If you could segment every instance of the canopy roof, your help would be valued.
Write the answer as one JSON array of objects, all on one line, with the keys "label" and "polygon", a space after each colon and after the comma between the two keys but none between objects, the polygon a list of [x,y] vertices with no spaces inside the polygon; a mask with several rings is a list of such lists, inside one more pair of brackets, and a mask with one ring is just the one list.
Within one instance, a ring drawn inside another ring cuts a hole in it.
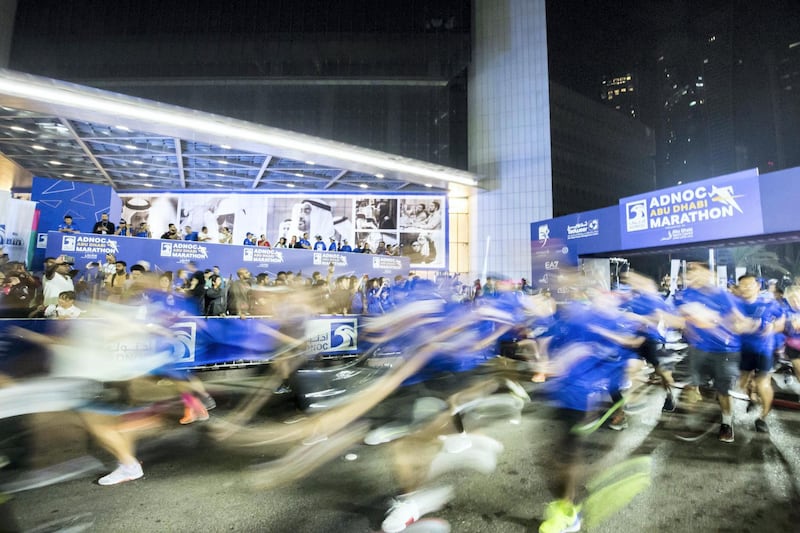
[{"label": "canopy roof", "polygon": [[32,176],[105,184],[121,192],[165,190],[286,192],[292,190],[343,192],[401,192],[464,191],[478,185],[477,176],[464,171],[257,124],[41,77],[0,69],[0,188],[22,191],[30,189]]}]

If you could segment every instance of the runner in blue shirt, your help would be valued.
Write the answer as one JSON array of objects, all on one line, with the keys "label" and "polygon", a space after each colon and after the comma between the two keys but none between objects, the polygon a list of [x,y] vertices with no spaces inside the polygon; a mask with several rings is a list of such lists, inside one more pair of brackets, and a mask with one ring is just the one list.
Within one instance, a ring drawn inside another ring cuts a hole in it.
[{"label": "runner in blue shirt", "polygon": [[733,296],[728,292],[713,285],[711,271],[703,263],[689,263],[686,279],[687,288],[675,295],[676,307],[685,320],[685,337],[690,346],[689,350],[691,382],[684,390],[686,400],[692,403],[700,400],[699,386],[708,378],[713,379],[722,415],[719,437],[720,442],[734,442],[730,393],[733,389],[739,375],[741,340],[740,334],[749,327]]},{"label": "runner in blue shirt", "polygon": [[[783,311],[777,301],[770,296],[760,295],[760,284],[753,274],[745,274],[738,279],[738,292],[742,314],[758,323],[757,331],[742,334],[741,339],[742,345],[740,369],[740,388],[747,392],[752,379],[755,386],[755,391],[762,404],[761,416],[755,422],[756,432],[768,433],[769,429],[765,420],[770,411],[774,394],[771,384],[771,373],[773,369],[773,354],[775,347],[775,335],[777,331],[782,331],[784,326]],[[751,405],[755,404],[751,399]]]}]

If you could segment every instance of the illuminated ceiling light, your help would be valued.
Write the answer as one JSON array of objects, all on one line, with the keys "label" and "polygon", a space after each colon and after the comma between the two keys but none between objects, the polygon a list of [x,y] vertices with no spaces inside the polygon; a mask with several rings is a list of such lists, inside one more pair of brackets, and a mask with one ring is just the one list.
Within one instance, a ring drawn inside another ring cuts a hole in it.
[{"label": "illuminated ceiling light", "polygon": [[222,160],[217,160],[217,162],[224,165],[228,165],[229,163],[228,161]]},{"label": "illuminated ceiling light", "polygon": [[125,132],[129,132],[133,131],[129,128],[125,126],[117,125],[118,126],[113,126],[117,129]]},{"label": "illuminated ceiling light", "polygon": [[131,144],[126,144],[128,145],[124,145],[124,149],[125,148],[129,150],[136,150],[139,148],[135,145]]},{"label": "illuminated ceiling light", "polygon": [[62,165],[63,163],[57,160],[50,160],[49,163],[53,165],[58,166]]},{"label": "illuminated ceiling light", "polygon": [[167,108],[154,104],[148,104],[131,98],[110,94],[90,88],[83,88],[54,80],[4,71],[0,78],[0,93],[12,98],[38,102],[56,109],[63,108],[71,113],[89,113],[95,116],[113,116],[135,124],[155,124],[161,129],[193,130],[194,135],[229,138],[238,142],[268,146],[289,153],[298,151],[337,161],[377,168],[383,168],[393,173],[413,176],[420,180],[424,178],[474,187],[479,183],[470,173],[437,165],[352,147],[336,142],[310,138],[307,136],[232,119],[222,119],[218,116],[208,116],[193,110]]},{"label": "illuminated ceiling light", "polygon": [[148,187],[153,187],[155,186],[151,183],[144,183],[143,186]]},{"label": "illuminated ceiling light", "polygon": [[285,185],[289,188],[293,188],[296,186],[292,183],[288,183]]},{"label": "illuminated ceiling light", "polygon": [[32,147],[35,150],[42,151],[47,149],[43,146],[36,144],[32,145]]},{"label": "illuminated ceiling light", "polygon": [[225,177],[225,174],[221,173],[215,173],[214,175],[218,177]]},{"label": "illuminated ceiling light", "polygon": [[374,175],[376,176],[374,177],[381,179],[385,177],[384,174],[379,173]]},{"label": "illuminated ceiling light", "polygon": [[148,174],[143,172],[142,173],[138,173],[138,176],[143,177],[148,177]]},{"label": "illuminated ceiling light", "polygon": [[30,133],[25,128],[18,126],[11,126],[10,129],[17,132]]},{"label": "illuminated ceiling light", "polygon": [[423,184],[426,186],[424,187],[431,188],[432,186],[432,184],[427,183]]},{"label": "illuminated ceiling light", "polygon": [[363,183],[358,186],[363,189],[369,188],[367,187],[369,186],[365,183]]},{"label": "illuminated ceiling light", "polygon": [[305,161],[306,164],[311,165],[315,165],[315,162],[313,161]]},{"label": "illuminated ceiling light", "polygon": [[231,146],[226,144],[222,144],[221,146],[220,144],[220,148],[227,150],[231,149],[232,148]]},{"label": "illuminated ceiling light", "polygon": [[133,164],[138,165],[143,165],[144,163],[144,162],[139,160],[135,160],[134,159]]},{"label": "illuminated ceiling light", "polygon": [[66,177],[71,178],[75,177],[74,174],[70,173],[64,173],[63,176]]},{"label": "illuminated ceiling light", "polygon": [[212,184],[216,187],[223,187],[223,185],[218,183],[217,183]]},{"label": "illuminated ceiling light", "polygon": [[304,178],[305,176],[301,173],[294,173],[293,175],[297,177]]}]

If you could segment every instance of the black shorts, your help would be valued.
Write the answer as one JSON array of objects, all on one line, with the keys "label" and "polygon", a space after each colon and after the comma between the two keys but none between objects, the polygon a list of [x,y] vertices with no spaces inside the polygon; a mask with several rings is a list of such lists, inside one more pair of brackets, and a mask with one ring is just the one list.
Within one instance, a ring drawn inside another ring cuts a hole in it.
[{"label": "black shorts", "polygon": [[756,371],[759,374],[770,373],[773,369],[774,363],[773,354],[764,354],[753,351],[745,350],[741,351],[740,370],[744,372]]},{"label": "black shorts", "polygon": [[792,360],[796,359],[800,359],[800,353],[797,349],[793,348],[787,344],[786,346],[785,344],[784,354],[787,359]]},{"label": "black shorts", "polygon": [[704,384],[707,378],[714,380],[714,387],[717,392],[725,396],[729,395],[729,391],[734,388],[740,372],[739,368],[740,358],[740,352],[707,352],[690,347],[689,356],[689,361],[691,380],[691,385],[698,386]]}]

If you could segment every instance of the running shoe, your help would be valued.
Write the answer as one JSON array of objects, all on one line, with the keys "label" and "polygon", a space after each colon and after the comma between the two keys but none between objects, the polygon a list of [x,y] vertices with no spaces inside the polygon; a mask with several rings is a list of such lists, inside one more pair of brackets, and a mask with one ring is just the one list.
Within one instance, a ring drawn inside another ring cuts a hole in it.
[{"label": "running shoe", "polygon": [[102,486],[108,486],[117,484],[138,479],[143,477],[143,470],[139,462],[129,465],[120,464],[114,471],[98,480],[98,484]]},{"label": "running shoe", "polygon": [[624,412],[620,411],[613,416],[609,422],[609,428],[615,431],[622,431],[628,427],[628,422]]},{"label": "running shoe", "polygon": [[719,432],[719,440],[722,442],[730,443],[734,442],[734,432],[732,426],[728,424],[721,424]]},{"label": "running shoe", "polygon": [[670,392],[666,396],[662,409],[662,411],[667,412],[674,412],[676,408],[676,404],[673,396]]},{"label": "running shoe", "polygon": [[755,428],[757,432],[762,433],[770,433],[769,428],[766,422],[761,418],[757,418],[755,422]]},{"label": "running shoe", "polygon": [[198,404],[194,409],[187,406],[184,409],[184,416],[179,420],[180,424],[185,425],[190,424],[196,421],[205,421],[209,419],[209,415],[207,410],[198,401]]},{"label": "running shoe", "polygon": [[573,504],[565,500],[556,500],[549,504],[545,511],[545,520],[540,524],[539,533],[568,533],[580,531],[581,521],[580,507]]},{"label": "running shoe", "polygon": [[454,494],[452,487],[444,486],[414,492],[395,500],[381,526],[384,533],[399,533],[428,513],[434,512],[445,506],[452,498]]},{"label": "running shoe", "polygon": [[217,405],[215,400],[210,394],[201,395],[201,401],[206,410],[213,410]]},{"label": "running shoe", "polygon": [[702,396],[696,388],[692,387],[693,388],[684,389],[684,394],[685,400],[689,403],[696,403],[702,400]]}]

